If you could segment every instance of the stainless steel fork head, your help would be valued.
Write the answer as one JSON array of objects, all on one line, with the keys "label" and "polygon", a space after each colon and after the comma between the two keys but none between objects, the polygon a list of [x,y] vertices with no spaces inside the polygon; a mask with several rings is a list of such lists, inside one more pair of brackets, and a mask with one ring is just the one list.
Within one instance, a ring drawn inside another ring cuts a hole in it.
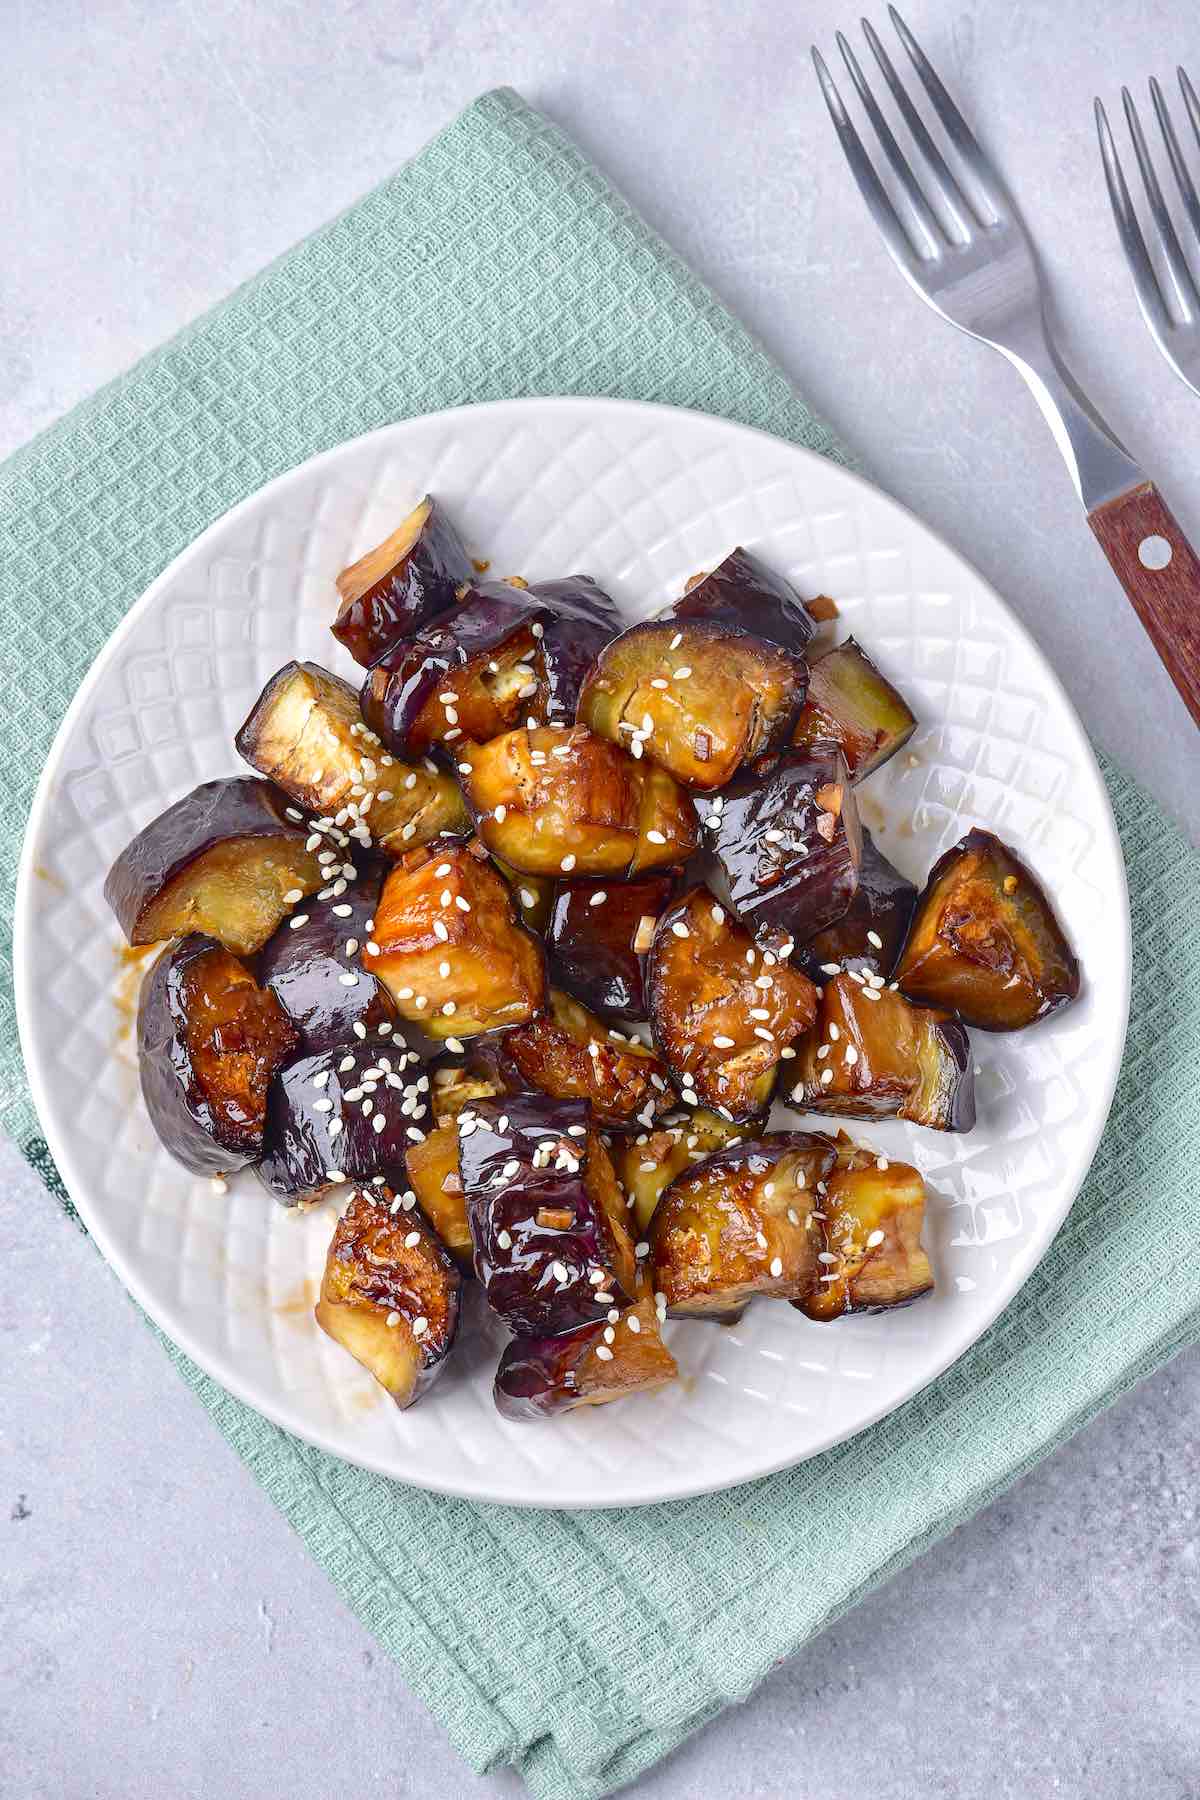
[{"label": "stainless steel fork head", "polygon": [[[1187,222],[1188,247],[1181,243],[1165,201],[1133,98],[1127,87],[1122,90],[1123,105],[1145,193],[1155,246],[1167,280],[1160,281],[1133,204],[1104,106],[1098,97],[1095,102],[1096,123],[1107,186],[1118,233],[1132,275],[1139,306],[1161,353],[1182,381],[1200,396],[1200,294],[1193,271],[1200,253],[1200,202],[1159,83],[1150,79],[1150,95]],[[1183,67],[1177,73],[1186,113],[1196,141],[1200,146],[1200,101]]]},{"label": "stainless steel fork head", "polygon": [[1053,433],[1088,512],[1142,479],[1142,473],[1065,369],[1050,336],[1034,249],[1005,185],[898,11],[891,5],[888,14],[960,166],[961,176],[953,174],[874,29],[862,21],[867,44],[916,148],[915,168],[902,150],[845,36],[836,34],[846,71],[865,109],[898,190],[899,205],[891,199],[851,119],[825,61],[814,46],[812,54],[821,87],[849,166],[895,262],[916,292],[947,321],[1002,353],[1024,377]]}]

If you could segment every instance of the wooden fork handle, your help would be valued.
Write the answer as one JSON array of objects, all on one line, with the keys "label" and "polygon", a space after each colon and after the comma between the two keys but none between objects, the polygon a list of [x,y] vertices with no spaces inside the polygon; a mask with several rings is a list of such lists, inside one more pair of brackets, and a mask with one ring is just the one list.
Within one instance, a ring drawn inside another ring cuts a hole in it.
[{"label": "wooden fork handle", "polygon": [[1196,724],[1200,727],[1200,560],[1154,484],[1146,482],[1129,489],[1087,515],[1092,529]]}]

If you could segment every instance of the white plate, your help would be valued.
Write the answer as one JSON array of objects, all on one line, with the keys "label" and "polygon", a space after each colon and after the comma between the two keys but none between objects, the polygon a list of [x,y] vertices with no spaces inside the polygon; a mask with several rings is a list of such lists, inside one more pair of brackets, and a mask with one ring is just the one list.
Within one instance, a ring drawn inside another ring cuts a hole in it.
[{"label": "white plate", "polygon": [[[1090,748],[1060,685],[1018,622],[978,575],[902,508],[832,462],[746,428],[679,410],[596,399],[529,399],[451,411],[398,424],[342,446],[280,478],[215,524],[159,577],[110,638],[62,724],[38,790],[25,844],[16,911],[16,989],[23,1053],[49,1145],[88,1229],[137,1301],[201,1367],[276,1423],[334,1454],[409,1483],[497,1502],[574,1507],[654,1502],[740,1483],[818,1452],[892,1410],[959,1356],[1012,1299],[1048,1245],[1084,1178],[1108,1111],[1123,1044],[1128,1002],[1129,930],[1124,870],[1108,800]],[[135,831],[198,781],[239,771],[232,736],[268,676],[288,657],[309,658],[355,673],[328,631],[336,571],[386,534],[426,488],[440,496],[472,546],[499,573],[593,572],[633,616],[652,611],[739,541],[761,551],[807,594],[833,593],[844,621],[902,686],[922,721],[911,746],[861,789],[861,807],[883,850],[918,883],[935,857],[976,821],[999,831],[1043,876],[1084,967],[1085,994],[1072,1009],[1019,1035],[974,1034],[979,1124],[964,1138],[898,1125],[851,1127],[857,1137],[920,1167],[935,1194],[926,1234],[938,1281],[933,1297],[896,1314],[815,1325],[785,1305],[758,1303],[735,1329],[693,1322],[667,1328],[684,1378],[662,1393],[532,1426],[503,1423],[491,1401],[496,1335],[469,1329],[453,1365],[421,1405],[404,1414],[312,1323],[311,1304],[334,1216],[327,1206],[300,1218],[273,1204],[249,1171],[220,1199],[160,1147],[140,1105],[130,1024],[137,979],[100,889],[110,862]]]}]

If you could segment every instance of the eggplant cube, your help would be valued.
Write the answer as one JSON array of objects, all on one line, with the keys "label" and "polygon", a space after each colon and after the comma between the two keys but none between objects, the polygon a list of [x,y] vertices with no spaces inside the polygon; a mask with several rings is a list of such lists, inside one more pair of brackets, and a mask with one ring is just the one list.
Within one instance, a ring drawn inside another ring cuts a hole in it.
[{"label": "eggplant cube", "polygon": [[504,1048],[525,1085],[557,1098],[589,1100],[597,1123],[612,1128],[630,1127],[636,1122],[648,1128],[659,1113],[678,1103],[659,1057],[640,1043],[611,1032],[595,1015],[560,989],[550,987],[547,1013],[505,1035]]},{"label": "eggplant cube", "polygon": [[687,1105],[704,1105],[737,1122],[756,1118],[769,1103],[779,1061],[788,1057],[791,1044],[809,1030],[816,1014],[817,992],[807,978],[769,951],[761,951],[708,890],[699,886],[684,896],[660,918],[649,954],[646,979],[655,1043]]},{"label": "eggplant cube", "polygon": [[215,1175],[227,1173],[256,1159],[262,1152],[268,1089],[273,1074],[297,1049],[300,1036],[273,995],[259,987],[243,963],[210,937],[193,935],[169,945],[156,960],[142,984],[137,1023],[139,1073],[144,1102],[155,1131],[171,1154],[193,1173]]},{"label": "eggplant cube", "polygon": [[975,1113],[971,1051],[965,1027],[945,1012],[915,1006],[876,975],[864,979],[848,974],[834,977],[822,991],[818,1021],[798,1052],[792,1101],[800,1109],[819,1113],[862,1118],[898,1117],[933,1129],[964,1132],[974,1127]]},{"label": "eggplant cube", "polygon": [[407,1149],[424,1136],[428,1118],[428,1080],[421,1072],[419,1055],[386,1039],[340,1047],[295,1061],[274,1077],[268,1094],[264,1154],[255,1172],[270,1192],[286,1206],[312,1203],[345,1182],[365,1182],[379,1175],[402,1185]]},{"label": "eggplant cube", "polygon": [[676,1177],[718,1149],[741,1142],[754,1131],[734,1124],[699,1106],[681,1123],[664,1125],[624,1142],[614,1142],[613,1155],[618,1179],[629,1197],[638,1229],[645,1235],[661,1195]]},{"label": "eggplant cube", "polygon": [[545,991],[544,958],[539,944],[516,920],[510,889],[496,870],[467,847],[456,844],[413,852],[386,877],[376,915],[373,942],[379,948],[371,963],[404,1017],[417,1022],[433,1038],[459,1039],[529,1020],[542,1008]]},{"label": "eggplant cube", "polygon": [[969,1025],[994,1031],[1020,1029],[1072,1002],[1080,992],[1080,968],[1040,883],[1016,853],[991,833],[975,828],[938,860],[918,901],[911,931],[895,973],[901,989],[913,1000],[947,1008]]},{"label": "eggplant cube", "polygon": [[686,787],[706,792],[726,786],[742,763],[786,743],[807,688],[807,666],[802,657],[724,622],[700,620],[650,621],[633,626],[604,649],[587,678],[579,702],[579,720],[594,732],[665,768]]},{"label": "eggplant cube", "polygon": [[580,725],[572,728],[517,729],[471,750],[465,790],[483,843],[515,869],[548,878],[563,875],[623,877],[686,860],[696,845],[696,817],[688,797],[665,771],[643,763]]},{"label": "eggplant cube", "polygon": [[898,690],[888,681],[852,636],[810,664],[808,695],[793,732],[793,743],[812,751],[832,743],[842,751],[852,780],[856,782],[881,766],[909,740],[918,722]]},{"label": "eggplant cube", "polygon": [[450,774],[394,762],[362,720],[356,692],[349,684],[315,664],[290,662],[270,679],[237,735],[236,747],[247,762],[281,788],[300,809],[324,816],[361,838],[369,837],[393,856],[441,835],[468,831],[468,821],[459,788]]},{"label": "eggplant cube", "polygon": [[213,937],[237,955],[253,955],[271,935],[296,898],[320,888],[326,879],[309,831],[295,808],[295,822],[288,816],[287,801],[268,781],[229,777],[202,784],[158,816],[132,839],[115,861],[105,881],[104,894],[130,944],[141,945],[195,932]]},{"label": "eggplant cube", "polygon": [[381,1185],[355,1192],[338,1223],[330,1245],[314,1317],[322,1330],[368,1370],[402,1410],[415,1403],[443,1370],[456,1338],[460,1314],[461,1274],[432,1231],[414,1211],[391,1211],[397,1197],[391,1188]]},{"label": "eggplant cube", "polygon": [[546,934],[551,967],[565,986],[595,1011],[631,1022],[648,1016],[644,990],[645,932],[652,929],[675,887],[674,873],[608,885],[598,881],[561,884],[555,895]]},{"label": "eggplant cube", "polygon": [[435,501],[427,494],[389,537],[339,574],[336,582],[340,606],[331,630],[359,664],[368,668],[400,639],[411,635],[454,604],[457,590],[473,578],[474,566],[461,541]]},{"label": "eggplant cube", "polygon": [[823,1242],[813,1212],[817,1185],[834,1167],[835,1153],[829,1140],[815,1133],[774,1133],[718,1152],[673,1181],[659,1201],[649,1228],[654,1285],[673,1317],[726,1317],[757,1296],[794,1300],[805,1298],[815,1284]]},{"label": "eggplant cube", "polygon": [[405,1156],[408,1180],[425,1216],[433,1226],[440,1240],[460,1264],[470,1270],[473,1250],[460,1171],[457,1122],[449,1121],[429,1133],[422,1141],[410,1145]]},{"label": "eggplant cube", "polygon": [[538,668],[537,608],[522,589],[501,581],[472,585],[452,610],[394,646],[369,670],[360,696],[364,718],[390,752],[404,758],[424,754],[436,744],[450,752],[467,741],[486,742],[531,714],[540,716],[542,689]]},{"label": "eggplant cube", "polygon": [[546,723],[568,725],[574,722],[581,688],[593,661],[622,628],[621,617],[613,600],[590,576],[580,574],[534,584],[528,590],[530,598],[541,603],[540,667],[544,693],[544,714]]},{"label": "eggplant cube", "polygon": [[796,753],[762,759],[740,774],[722,794],[700,804],[711,847],[725,873],[731,904],[761,944],[776,951],[798,944],[830,925],[846,912],[858,887],[862,843],[857,808],[844,761],[837,751],[812,754]]},{"label": "eggplant cube", "polygon": [[581,1102],[515,1096],[483,1101],[459,1114],[459,1156],[477,1273],[491,1306],[517,1335],[550,1335],[604,1318],[609,1309],[629,1304],[637,1297],[637,1265],[625,1220],[626,1207],[605,1148],[589,1125],[587,1105]]},{"label": "eggplant cube", "polygon": [[846,912],[799,948],[794,959],[818,986],[847,968],[865,976],[872,973],[888,978],[892,973],[909,930],[918,891],[877,849],[867,829],[861,826],[861,854],[856,892]]},{"label": "eggplant cube", "polygon": [[353,1040],[360,1025],[369,1037],[392,1035],[399,1017],[390,995],[369,966],[364,965],[359,951],[369,939],[382,881],[383,862],[366,860],[341,895],[301,907],[285,920],[258,956],[258,979],[271,990],[300,1033],[302,1053],[313,1054]]},{"label": "eggplant cube", "polygon": [[828,1178],[820,1206],[825,1259],[816,1283],[809,1296],[794,1303],[811,1318],[824,1321],[855,1312],[878,1312],[905,1305],[933,1290],[934,1273],[920,1239],[926,1204],[926,1190],[919,1172],[910,1166],[861,1154],[848,1156],[839,1149],[838,1165]]},{"label": "eggplant cube", "polygon": [[515,1421],[532,1421],[582,1407],[603,1404],[639,1393],[655,1391],[678,1377],[678,1366],[662,1340],[655,1302],[645,1298],[611,1323],[600,1322],[554,1336],[513,1338],[505,1349],[495,1377],[494,1395],[497,1408],[504,1417]]},{"label": "eggplant cube", "polygon": [[668,611],[677,620],[717,622],[733,625],[764,641],[802,653],[816,632],[816,621],[790,583],[745,547],[737,546],[711,571],[691,578],[683,594]]}]

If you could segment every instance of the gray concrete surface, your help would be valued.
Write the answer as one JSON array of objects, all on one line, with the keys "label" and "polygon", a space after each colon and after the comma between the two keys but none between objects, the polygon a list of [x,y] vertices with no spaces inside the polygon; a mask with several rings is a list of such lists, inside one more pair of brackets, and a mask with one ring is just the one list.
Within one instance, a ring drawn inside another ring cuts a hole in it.
[{"label": "gray concrete surface", "polygon": [[[890,490],[941,530],[1007,594],[1054,660],[1090,728],[1200,837],[1196,736],[1086,531],[1040,419],[1007,367],[933,319],[894,277],[837,153],[806,58],[856,13],[836,0],[674,8],[579,0],[431,0],[421,9],[368,0],[0,0],[6,95],[0,124],[0,451],[13,447],[381,177],[484,86],[510,81],[569,130],[764,339]],[[125,1800],[389,1792],[425,1800],[519,1793],[516,1778],[473,1779],[186,1393],[99,1260],[6,1150],[0,1152],[0,1597],[0,1794],[28,1800]],[[645,1800],[818,1794],[825,1800],[1074,1795],[1186,1800],[1200,1793],[1200,1587],[1197,1564],[1199,1353],[1190,1354],[1136,1393],[638,1786]],[[910,0],[906,11],[1015,185],[1042,245],[1069,358],[1200,542],[1200,413],[1151,348],[1117,252],[1094,151],[1090,99],[1187,60],[1200,80],[1200,24],[1184,0],[1128,6],[1019,0],[1008,6]]]}]

